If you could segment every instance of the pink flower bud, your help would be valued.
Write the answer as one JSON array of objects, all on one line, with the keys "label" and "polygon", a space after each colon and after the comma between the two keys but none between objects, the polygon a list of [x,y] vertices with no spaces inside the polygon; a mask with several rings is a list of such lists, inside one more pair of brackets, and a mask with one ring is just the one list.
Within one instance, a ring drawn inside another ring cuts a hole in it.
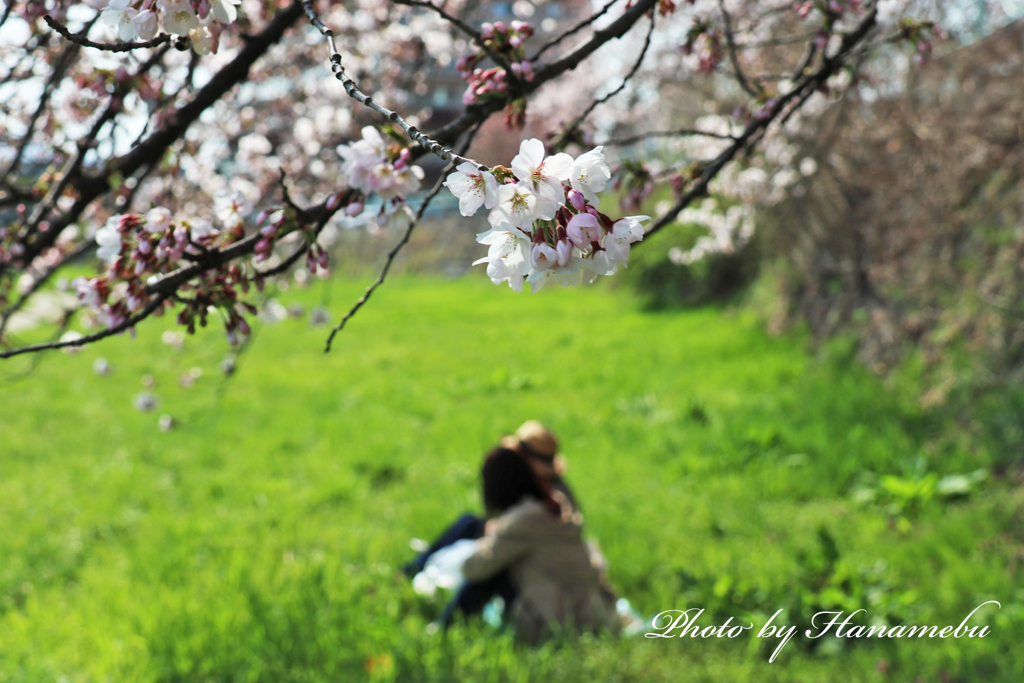
[{"label": "pink flower bud", "polygon": [[508,26],[504,22],[498,21],[499,22],[494,22],[493,27],[493,31],[496,33],[508,33]]},{"label": "pink flower bud", "polygon": [[569,262],[572,252],[572,247],[567,241],[560,241],[556,243],[555,248],[557,260],[557,264],[560,268],[566,266]]},{"label": "pink flower bud", "polygon": [[317,261],[311,249],[306,252],[306,265],[307,269],[310,273],[315,274],[317,270]]},{"label": "pink flower bud", "polygon": [[481,25],[481,37],[485,39],[493,38],[494,34],[495,26],[490,23],[485,23]]},{"label": "pink flower bud", "polygon": [[579,191],[575,189],[570,189],[568,193],[568,200],[577,211],[584,211],[586,208],[586,200],[584,195]]},{"label": "pink flower bud", "polygon": [[348,216],[352,216],[352,217],[360,215],[364,210],[364,203],[356,201],[347,205],[345,212]]},{"label": "pink flower bud", "polygon": [[519,35],[513,35],[510,39],[509,43],[513,48],[517,48],[521,47],[524,42],[523,36]]},{"label": "pink flower bud", "polygon": [[340,203],[341,197],[340,192],[332,195],[327,199],[326,204],[326,208],[329,210],[333,210],[337,209]]}]

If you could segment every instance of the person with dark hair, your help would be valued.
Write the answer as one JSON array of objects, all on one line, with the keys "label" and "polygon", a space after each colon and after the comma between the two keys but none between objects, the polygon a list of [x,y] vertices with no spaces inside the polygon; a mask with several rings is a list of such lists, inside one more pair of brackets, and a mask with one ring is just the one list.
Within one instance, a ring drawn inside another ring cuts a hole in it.
[{"label": "person with dark hair", "polygon": [[558,440],[547,427],[535,420],[529,420],[521,425],[514,434],[503,437],[500,442],[501,446],[517,452],[525,458],[539,480],[547,483],[554,492],[556,499],[560,493],[575,511],[579,511],[579,506],[574,495],[564,478],[566,468],[565,457],[559,453]]},{"label": "person with dark hair", "polygon": [[485,461],[482,473],[485,505],[493,518],[487,523],[485,535],[479,540],[475,552],[464,562],[462,570],[468,585],[482,585],[499,577],[515,592],[511,607],[517,637],[534,644],[562,630],[597,632],[603,630],[617,632],[619,624],[615,608],[615,596],[607,589],[584,541],[580,516],[560,492],[543,479],[538,479],[531,464],[517,451],[501,448],[491,452]]},{"label": "person with dark hair", "polygon": [[[508,566],[495,566],[494,558],[484,561],[475,551],[472,567],[479,575],[465,573],[465,580],[438,620],[447,629],[459,612],[466,617],[480,613],[492,597],[501,596],[507,612],[516,614],[517,631],[527,640],[539,640],[552,631],[551,625],[562,627],[573,625],[588,630],[614,626],[614,595],[605,587],[596,567],[604,560],[583,542],[581,525],[582,519],[572,494],[560,474],[564,467],[555,468],[558,441],[539,423],[531,421],[522,426],[515,437],[503,437],[501,446],[490,451],[485,458],[481,471],[483,502],[489,522],[471,514],[463,515],[403,570],[411,577],[425,570],[432,557],[440,558],[439,550],[452,551],[464,540],[477,540],[477,547],[493,549],[491,537],[503,528],[499,548],[504,552],[533,532],[551,562],[540,561],[524,546],[508,557]],[[564,576],[551,576],[541,594],[565,580],[566,609],[545,612],[534,607],[516,608],[521,583],[526,587],[529,605],[536,600],[539,587],[536,574],[539,570],[559,572],[559,566]],[[544,511],[544,518],[531,514],[538,510]]]}]

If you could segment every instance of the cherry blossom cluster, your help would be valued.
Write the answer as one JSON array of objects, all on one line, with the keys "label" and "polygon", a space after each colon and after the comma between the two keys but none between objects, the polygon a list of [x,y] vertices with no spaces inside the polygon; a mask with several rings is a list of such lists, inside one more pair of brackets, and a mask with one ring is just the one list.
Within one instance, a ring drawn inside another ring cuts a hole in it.
[{"label": "cherry blossom cluster", "polygon": [[103,8],[101,18],[103,22],[116,28],[120,41],[149,40],[155,37],[161,25],[166,33],[189,38],[194,50],[199,54],[216,53],[223,28],[238,19],[237,6],[242,0],[136,0],[110,0],[104,4],[99,0],[98,5]]},{"label": "cherry blossom cluster", "polygon": [[[108,265],[103,275],[92,278],[79,277],[72,284],[81,303],[90,309],[100,323],[108,327],[118,326],[152,301],[146,286],[182,266],[183,260],[198,258],[213,249],[236,242],[244,236],[244,218],[252,209],[239,193],[217,196],[216,213],[223,229],[216,229],[206,221],[176,219],[169,209],[157,206],[142,214],[113,215],[96,233],[97,256]],[[238,299],[239,291],[247,292],[250,280],[240,265],[234,264],[211,269],[180,288],[175,300],[185,306],[178,316],[178,322],[194,333],[196,320],[204,326],[211,306],[222,311],[229,339],[237,344],[237,331],[247,334],[248,326],[242,317],[242,311],[255,312],[254,308]],[[156,313],[164,312],[161,304]],[[193,291],[195,296],[184,296]]]},{"label": "cherry blossom cluster", "polygon": [[390,216],[403,206],[405,198],[420,189],[424,173],[421,167],[413,165],[409,148],[396,140],[394,144],[388,145],[377,129],[371,126],[362,128],[362,138],[349,144],[339,145],[336,150],[343,161],[342,170],[350,187],[361,193],[348,203],[345,209],[347,215],[356,216],[362,213],[365,207],[365,197],[374,193],[382,199],[382,205],[377,218],[378,225],[384,225]]},{"label": "cherry blossom cluster", "polygon": [[676,265],[690,265],[712,254],[730,254],[744,247],[752,238],[755,228],[753,207],[741,204],[733,205],[722,211],[714,198],[704,200],[698,208],[689,207],[680,213],[678,219],[682,223],[695,223],[705,226],[710,234],[699,237],[693,247],[685,251],[679,247],[672,247],[668,253],[669,261]]},{"label": "cherry blossom cluster", "polygon": [[687,34],[686,39],[682,47],[683,53],[687,55],[696,54],[698,59],[697,69],[698,73],[712,73],[723,58],[723,43],[720,31],[705,21],[697,20]]},{"label": "cherry blossom cluster", "polygon": [[549,281],[564,285],[592,282],[598,275],[611,275],[628,262],[631,244],[642,239],[644,232],[641,224],[648,216],[630,216],[615,221],[597,209],[597,193],[605,188],[611,175],[600,146],[575,158],[565,153],[548,156],[540,139],[522,141],[519,154],[512,160],[511,168],[499,167],[486,171],[464,162],[444,183],[458,199],[462,216],[473,216],[482,206],[489,209],[488,219],[491,229],[477,236],[477,241],[489,247],[487,257],[477,260],[473,265],[486,263],[488,275],[496,285],[507,281],[512,289],[521,292],[524,282],[530,282],[532,291],[537,292]]},{"label": "cherry blossom cluster", "polygon": [[535,32],[531,24],[516,20],[507,25],[503,22],[484,23],[481,28],[482,47],[478,47],[475,51],[460,58],[456,64],[456,68],[470,85],[463,98],[464,104],[472,104],[496,96],[500,96],[507,91],[506,69],[499,67],[484,70],[477,67],[488,55],[497,55],[506,59],[514,76],[526,81],[532,81],[534,76],[531,63],[526,57],[523,47],[526,39]]},{"label": "cherry blossom cluster", "polygon": [[[510,78],[529,82],[533,80],[534,74],[531,63],[526,57],[523,47],[526,39],[535,32],[531,24],[516,20],[507,25],[503,22],[488,23],[482,24],[481,35],[483,45],[471,53],[460,58],[455,66],[469,84],[463,96],[463,102],[468,105],[492,99],[504,99],[510,91]],[[525,99],[516,97],[505,109],[505,122],[508,128],[520,129],[525,123]],[[478,66],[487,56],[496,56],[506,62],[512,73],[511,77],[502,65],[484,69]]]}]

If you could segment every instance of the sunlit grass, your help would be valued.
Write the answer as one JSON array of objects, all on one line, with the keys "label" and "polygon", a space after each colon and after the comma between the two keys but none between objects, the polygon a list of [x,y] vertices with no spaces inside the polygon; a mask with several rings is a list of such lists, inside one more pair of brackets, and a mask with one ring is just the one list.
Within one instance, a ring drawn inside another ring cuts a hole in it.
[{"label": "sunlit grass", "polygon": [[[456,680],[791,681],[935,680],[940,672],[966,680],[1024,680],[1024,663],[1013,655],[1024,632],[1024,599],[1013,559],[1024,545],[1020,532],[1022,494],[991,480],[964,501],[853,499],[887,474],[913,482],[925,473],[950,474],[988,466],[988,455],[955,449],[946,425],[836,353],[812,359],[800,337],[769,338],[755,317],[712,309],[647,313],[625,291],[599,287],[519,295],[476,278],[448,281],[400,276],[383,287],[324,355],[325,328],[309,326],[308,312],[328,295],[323,285],[275,294],[283,305],[302,304],[306,316],[257,327],[230,380],[217,369],[228,349],[216,323],[176,352],[160,340],[169,320],[141,327],[138,339],[115,338],[74,355],[50,354],[28,378],[0,385],[0,681]],[[1004,603],[986,640],[903,642],[809,649],[794,642],[773,665],[752,637],[721,643],[637,639],[556,644],[528,650],[478,624],[439,637],[425,631],[442,604],[416,596],[396,568],[410,557],[409,538],[434,536],[456,513],[479,509],[476,470],[484,450],[527,418],[542,419],[560,435],[591,536],[601,541],[616,589],[646,615],[693,606],[750,619],[799,603],[877,594],[882,616],[954,626],[975,605],[992,597]],[[336,281],[328,292],[334,315],[360,294],[365,283]],[[160,406],[145,414],[132,406],[149,374]],[[840,557],[829,570],[821,532],[834,540]],[[182,387],[178,379],[195,366],[204,371],[192,387]],[[91,370],[102,355],[113,369],[107,377]],[[166,433],[156,427],[162,413],[177,423]],[[29,362],[18,358],[0,369],[13,374]]]}]

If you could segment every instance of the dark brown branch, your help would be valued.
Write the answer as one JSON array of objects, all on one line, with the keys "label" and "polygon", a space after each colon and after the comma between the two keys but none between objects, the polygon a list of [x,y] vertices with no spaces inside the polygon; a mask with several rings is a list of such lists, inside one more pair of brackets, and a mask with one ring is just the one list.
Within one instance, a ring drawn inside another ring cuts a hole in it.
[{"label": "dark brown branch", "polygon": [[609,0],[602,8],[590,16],[554,38],[540,48],[529,60],[534,63],[543,53],[590,25],[607,13],[618,0]]},{"label": "dark brown branch", "polygon": [[604,103],[622,91],[638,71],[648,51],[655,26],[655,13],[650,14],[650,25],[641,52],[630,70],[617,88],[600,98],[595,98],[583,113],[578,116],[562,133],[558,140],[553,146],[559,148],[574,137],[577,130],[597,106]]},{"label": "dark brown branch", "polygon": [[119,324],[96,333],[73,340],[46,342],[0,352],[0,359],[5,359],[18,355],[46,350],[81,346],[101,340],[129,329],[142,320],[148,317],[162,305],[167,297],[163,295],[159,295],[140,311]]},{"label": "dark brown branch", "polygon": [[235,58],[218,72],[196,95],[194,99],[176,111],[167,125],[154,133],[115,163],[108,165],[103,173],[92,177],[78,176],[73,185],[79,196],[71,208],[51,221],[51,229],[44,233],[39,233],[26,246],[23,262],[28,263],[52,243],[64,228],[78,220],[85,208],[108,191],[111,178],[117,173],[126,178],[132,176],[141,168],[159,158],[170,145],[181,137],[198,117],[233,87],[247,78],[251,67],[269,48],[280,40],[284,33],[302,14],[302,3],[297,1],[278,12],[263,31],[251,37]]},{"label": "dark brown branch", "polygon": [[[657,0],[639,0],[621,16],[605,28],[595,32],[589,40],[565,56],[536,70],[534,80],[523,84],[523,94],[528,95],[545,83],[573,69],[588,56],[612,39],[619,38],[630,30],[641,17],[656,6]],[[444,144],[451,144],[461,135],[478,123],[485,120],[492,114],[502,109],[506,104],[506,100],[496,99],[469,106],[463,114],[434,133],[433,138]],[[420,156],[429,150],[422,149],[412,150],[414,156]]]},{"label": "dark brown branch", "polygon": [[148,41],[130,42],[104,43],[88,40],[85,36],[91,24],[79,34],[73,34],[64,26],[47,14],[43,19],[49,26],[66,39],[81,46],[112,52],[126,52],[138,49],[153,48],[171,41],[172,36],[168,34],[161,34]]},{"label": "dark brown branch", "polygon": [[62,54],[53,69],[44,89],[40,100],[27,125],[26,131],[19,144],[12,160],[0,177],[6,180],[19,166],[24,153],[34,134],[36,126],[47,106],[50,98],[59,83],[63,78],[65,73],[77,57],[78,47],[73,47]]},{"label": "dark brown branch", "polygon": [[659,137],[692,136],[702,136],[728,140],[736,140],[738,137],[731,135],[714,133],[688,128],[684,128],[670,131],[656,131],[638,134],[622,138],[615,139],[605,142],[603,146],[625,146],[637,143],[647,139]]},{"label": "dark brown branch", "polygon": [[707,194],[709,184],[723,167],[732,160],[741,149],[755,142],[791,103],[795,103],[794,108],[786,112],[784,118],[797,109],[832,75],[843,66],[845,58],[876,25],[876,14],[873,9],[853,31],[844,36],[841,44],[835,55],[825,58],[822,64],[816,71],[801,78],[790,92],[782,96],[768,114],[751,122],[740,136],[710,164],[704,168],[699,179],[679,199],[673,207],[647,228],[645,237],[655,233],[672,223],[676,216],[696,198]]},{"label": "dark brown branch", "polygon": [[758,97],[760,94],[760,86],[756,91],[752,86],[745,75],[739,62],[735,37],[733,32],[731,18],[725,6],[725,0],[719,0],[719,7],[723,17],[724,31],[731,62],[735,73],[735,77],[741,88],[753,97]]}]

